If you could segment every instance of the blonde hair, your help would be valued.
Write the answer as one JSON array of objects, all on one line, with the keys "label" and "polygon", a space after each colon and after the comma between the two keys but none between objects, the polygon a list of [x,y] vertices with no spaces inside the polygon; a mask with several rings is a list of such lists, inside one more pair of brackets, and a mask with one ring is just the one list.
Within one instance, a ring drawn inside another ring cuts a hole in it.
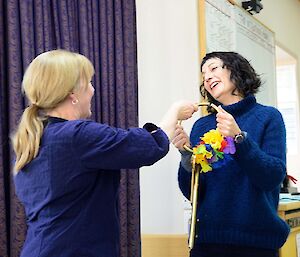
[{"label": "blonde hair", "polygon": [[54,108],[68,96],[71,92],[80,88],[80,85],[87,85],[94,73],[94,68],[91,62],[85,56],[64,50],[52,50],[38,55],[29,65],[24,75],[22,83],[22,89],[31,104],[24,110],[20,121],[16,131],[12,137],[12,143],[16,156],[15,171],[19,171],[22,168],[37,156],[39,150],[40,142],[43,132],[45,116],[39,114],[44,110],[49,110]]}]

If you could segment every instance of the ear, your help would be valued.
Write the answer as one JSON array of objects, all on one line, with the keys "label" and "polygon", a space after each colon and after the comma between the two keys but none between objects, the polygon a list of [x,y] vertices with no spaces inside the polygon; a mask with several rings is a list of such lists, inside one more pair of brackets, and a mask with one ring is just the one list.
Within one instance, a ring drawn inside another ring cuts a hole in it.
[{"label": "ear", "polygon": [[69,99],[73,105],[77,104],[79,100],[78,100],[77,96],[73,93],[70,93],[68,96]]}]

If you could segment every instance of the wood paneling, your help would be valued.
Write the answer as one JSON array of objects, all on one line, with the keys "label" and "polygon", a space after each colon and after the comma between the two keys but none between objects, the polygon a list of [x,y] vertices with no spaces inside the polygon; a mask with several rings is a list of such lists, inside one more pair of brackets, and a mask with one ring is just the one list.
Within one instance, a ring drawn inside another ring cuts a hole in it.
[{"label": "wood paneling", "polygon": [[142,257],[188,257],[189,255],[188,243],[188,239],[187,235],[144,235],[146,234],[142,235]]}]

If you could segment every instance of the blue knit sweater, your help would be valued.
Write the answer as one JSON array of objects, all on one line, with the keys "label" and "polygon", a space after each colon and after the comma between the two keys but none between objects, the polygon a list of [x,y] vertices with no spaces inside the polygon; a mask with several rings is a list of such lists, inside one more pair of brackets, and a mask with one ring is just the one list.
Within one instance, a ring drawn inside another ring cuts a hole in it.
[{"label": "blue knit sweater", "polygon": [[96,122],[81,120],[69,121],[57,118],[50,118],[50,123],[46,126],[42,138],[38,156],[17,173],[15,180],[16,191],[25,208],[28,228],[26,240],[20,257],[119,257],[119,251],[118,188],[121,168],[138,168],[145,165],[151,165],[166,155],[169,149],[169,140],[165,133],[159,128],[153,133],[147,132],[157,128],[154,124],[146,124],[145,129],[139,128],[133,128],[126,130],[114,128]]},{"label": "blue knit sweater", "polygon": [[[228,112],[232,114],[242,131],[247,131],[247,138],[242,143],[238,144],[236,153],[227,160],[226,164],[200,176],[200,188],[198,200],[196,231],[196,238],[195,243],[217,243],[274,249],[280,248],[286,240],[289,233],[289,227],[277,214],[277,210],[279,198],[280,185],[284,178],[286,171],[286,139],[284,122],[281,115],[277,109],[257,104],[254,96],[249,96],[235,104],[222,107]],[[216,117],[214,113],[199,119],[193,126],[190,139],[193,146],[199,143],[199,139],[204,133],[216,128]],[[180,165],[178,176],[180,189],[189,200],[191,174]]]}]

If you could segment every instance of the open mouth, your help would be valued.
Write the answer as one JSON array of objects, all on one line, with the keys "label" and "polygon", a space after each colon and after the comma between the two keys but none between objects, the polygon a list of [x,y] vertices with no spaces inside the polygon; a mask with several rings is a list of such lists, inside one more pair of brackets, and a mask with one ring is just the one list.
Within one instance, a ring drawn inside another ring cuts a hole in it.
[{"label": "open mouth", "polygon": [[215,88],[219,83],[220,82],[215,82],[210,85],[211,89]]}]

